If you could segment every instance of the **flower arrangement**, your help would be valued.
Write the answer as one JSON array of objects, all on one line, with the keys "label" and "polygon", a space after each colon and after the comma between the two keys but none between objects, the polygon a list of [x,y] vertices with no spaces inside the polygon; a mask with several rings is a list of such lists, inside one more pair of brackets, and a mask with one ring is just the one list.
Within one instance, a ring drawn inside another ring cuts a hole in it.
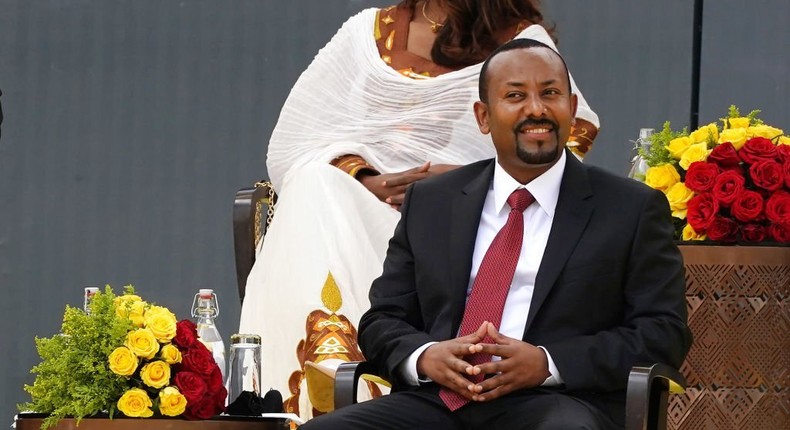
[{"label": "flower arrangement", "polygon": [[715,123],[707,124],[690,133],[685,129],[680,132],[671,131],[669,122],[665,123],[662,131],[651,136],[650,150],[641,152],[649,167],[645,176],[646,184],[665,193],[670,205],[676,228],[676,238],[687,241],[709,240],[727,243],[752,243],[767,242],[790,243],[790,138],[780,129],[768,125],[756,117],[760,111],[754,111],[743,117],[735,106],[730,106],[728,117],[721,119],[721,128]]},{"label": "flower arrangement", "polygon": [[198,340],[195,324],[188,320],[176,321],[175,315],[166,308],[143,301],[131,285],[124,288],[126,293],[117,297],[108,285],[104,292],[94,295],[88,311],[66,306],[61,333],[50,338],[36,338],[36,346],[42,361],[30,371],[37,374],[34,384],[24,387],[31,396],[32,402],[20,405],[20,409],[50,414],[41,428],[53,427],[62,418],[69,416],[79,419],[98,414],[107,414],[112,418],[118,411],[127,417],[180,416],[189,419],[207,419],[224,411],[226,392],[220,370],[208,349]]}]

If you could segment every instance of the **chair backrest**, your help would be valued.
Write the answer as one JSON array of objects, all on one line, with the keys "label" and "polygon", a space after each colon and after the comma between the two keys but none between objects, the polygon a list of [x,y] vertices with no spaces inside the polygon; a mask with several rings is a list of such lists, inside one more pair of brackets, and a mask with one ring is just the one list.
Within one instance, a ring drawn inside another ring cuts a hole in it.
[{"label": "chair backrest", "polygon": [[257,247],[264,236],[272,219],[277,196],[271,183],[267,181],[259,181],[251,188],[243,188],[236,192],[233,210],[233,219],[234,249],[238,290],[241,303],[245,296],[247,278],[255,262]]}]

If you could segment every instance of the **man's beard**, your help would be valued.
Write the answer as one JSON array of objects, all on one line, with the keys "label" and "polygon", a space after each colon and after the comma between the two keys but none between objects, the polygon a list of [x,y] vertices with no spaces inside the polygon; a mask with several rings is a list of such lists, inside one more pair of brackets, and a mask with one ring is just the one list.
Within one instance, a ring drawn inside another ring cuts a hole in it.
[{"label": "man's beard", "polygon": [[[520,160],[527,164],[538,165],[550,164],[558,159],[560,155],[559,149],[556,146],[560,146],[559,129],[558,125],[554,121],[548,120],[538,120],[526,119],[518,124],[515,130],[516,154]],[[519,132],[525,125],[551,125],[555,138],[556,145],[550,148],[542,143],[537,152],[530,152],[521,147],[519,140]]]}]

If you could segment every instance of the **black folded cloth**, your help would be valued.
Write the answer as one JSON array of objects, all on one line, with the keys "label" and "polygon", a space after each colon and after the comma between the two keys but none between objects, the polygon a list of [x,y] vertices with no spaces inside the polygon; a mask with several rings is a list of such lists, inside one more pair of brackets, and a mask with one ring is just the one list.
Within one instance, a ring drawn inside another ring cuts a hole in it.
[{"label": "black folded cloth", "polygon": [[253,392],[247,391],[243,391],[226,409],[226,414],[236,416],[258,416],[264,413],[283,413],[283,401],[282,396],[278,390],[269,390],[262,398]]}]

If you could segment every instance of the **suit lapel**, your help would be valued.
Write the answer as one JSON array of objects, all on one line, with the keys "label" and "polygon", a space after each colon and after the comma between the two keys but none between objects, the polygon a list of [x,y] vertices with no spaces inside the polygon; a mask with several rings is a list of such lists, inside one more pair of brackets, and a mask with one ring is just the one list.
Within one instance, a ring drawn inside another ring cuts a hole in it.
[{"label": "suit lapel", "polygon": [[561,272],[584,231],[594,208],[590,198],[592,193],[585,168],[572,154],[567,153],[566,165],[550,234],[537,275],[528,317],[525,329],[526,333]]},{"label": "suit lapel", "polygon": [[484,167],[479,174],[473,177],[456,192],[453,200],[450,221],[450,235],[448,254],[450,261],[450,301],[452,321],[448,338],[452,338],[456,336],[463,314],[471,269],[475,243],[483,206],[493,176],[494,160],[490,160]]}]

